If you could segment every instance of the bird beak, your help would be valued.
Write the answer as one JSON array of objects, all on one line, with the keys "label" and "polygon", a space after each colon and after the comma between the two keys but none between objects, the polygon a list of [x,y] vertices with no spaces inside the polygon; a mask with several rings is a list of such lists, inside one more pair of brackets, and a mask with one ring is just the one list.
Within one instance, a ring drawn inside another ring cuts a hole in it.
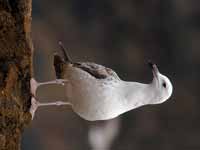
[{"label": "bird beak", "polygon": [[148,62],[149,65],[152,70],[153,74],[154,77],[158,78],[158,75],[159,71],[155,63],[154,65],[152,62]]}]

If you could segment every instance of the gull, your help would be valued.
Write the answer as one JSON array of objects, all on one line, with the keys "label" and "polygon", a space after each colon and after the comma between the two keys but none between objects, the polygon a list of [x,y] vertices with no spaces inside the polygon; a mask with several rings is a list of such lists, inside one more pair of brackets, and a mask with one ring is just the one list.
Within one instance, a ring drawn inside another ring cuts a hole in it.
[{"label": "gull", "polygon": [[[111,69],[95,63],[91,62],[73,62],[66,51],[61,42],[59,44],[61,48],[62,52],[62,56],[55,54],[54,57],[54,65],[57,79],[52,81],[38,83],[33,77],[30,81],[32,97],[31,104],[30,112],[33,119],[35,112],[39,106],[60,105],[70,105],[74,112],[84,119],[89,121],[106,120],[112,119],[124,113],[134,109],[145,105],[154,104],[159,104],[165,102],[172,94],[173,88],[172,84],[168,78],[164,75],[160,73],[155,63],[148,62],[153,74],[153,80],[148,84],[136,82],[126,81],[120,79],[116,72]],[[43,103],[39,102],[35,96],[38,88],[45,85],[49,85],[50,84],[58,84],[62,85],[65,89],[65,95],[66,101],[58,101],[50,103]]]}]

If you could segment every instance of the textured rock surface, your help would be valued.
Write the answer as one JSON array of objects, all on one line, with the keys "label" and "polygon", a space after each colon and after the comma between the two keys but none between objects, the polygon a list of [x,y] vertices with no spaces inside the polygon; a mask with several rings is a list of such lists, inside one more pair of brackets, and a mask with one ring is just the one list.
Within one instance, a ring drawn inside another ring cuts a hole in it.
[{"label": "textured rock surface", "polygon": [[30,121],[31,117],[28,111],[30,106],[29,82],[31,74],[31,59],[32,45],[30,37],[31,15],[31,0],[0,0],[0,150],[19,150],[20,146],[21,134],[24,128]]}]

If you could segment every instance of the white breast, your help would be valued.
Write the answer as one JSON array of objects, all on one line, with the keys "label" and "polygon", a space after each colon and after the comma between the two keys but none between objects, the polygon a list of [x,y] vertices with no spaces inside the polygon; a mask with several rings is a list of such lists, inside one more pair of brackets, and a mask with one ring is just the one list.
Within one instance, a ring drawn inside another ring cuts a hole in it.
[{"label": "white breast", "polygon": [[119,113],[123,111],[123,106],[121,102],[122,100],[120,96],[117,91],[118,87],[120,84],[120,80],[104,79],[97,79],[90,75],[86,72],[81,70],[82,69],[71,67],[69,67],[66,74],[66,78],[70,82],[66,88],[66,95],[68,99],[72,104],[72,106],[75,112],[85,119],[90,121],[95,120],[105,120],[113,118],[119,115]]}]

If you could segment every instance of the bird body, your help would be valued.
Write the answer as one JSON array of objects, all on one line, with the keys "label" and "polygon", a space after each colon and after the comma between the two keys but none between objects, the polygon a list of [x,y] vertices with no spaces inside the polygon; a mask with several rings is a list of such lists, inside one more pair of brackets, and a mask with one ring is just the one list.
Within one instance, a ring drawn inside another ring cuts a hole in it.
[{"label": "bird body", "polygon": [[[151,64],[152,69],[154,77],[152,83],[146,84],[135,82],[130,82],[121,80],[115,72],[111,69],[94,63],[86,62],[79,62],[74,63],[68,60],[70,58],[62,59],[55,55],[56,58],[54,64],[57,76],[58,76],[67,81],[64,85],[65,90],[66,104],[71,104],[72,108],[78,115],[87,120],[91,121],[102,120],[106,120],[114,118],[121,114],[138,107],[149,104],[156,104],[161,103],[165,101],[171,96],[172,92],[172,85],[168,78],[160,73],[156,65],[155,64]],[[32,93],[36,93],[35,92],[38,86],[49,84],[49,82],[45,83],[36,83],[32,78]]]},{"label": "bird body", "polygon": [[[121,103],[122,99],[122,98],[118,91],[120,87],[121,81],[118,77],[110,76],[108,76],[105,78],[100,79],[93,76],[87,72],[79,68],[70,65],[68,66],[67,67],[66,72],[64,78],[68,80],[69,81],[66,85],[66,95],[67,99],[72,105],[73,110],[86,120],[105,120],[113,118],[119,115],[119,113],[123,111],[124,107],[123,103]],[[99,67],[101,67],[100,64]]]}]

